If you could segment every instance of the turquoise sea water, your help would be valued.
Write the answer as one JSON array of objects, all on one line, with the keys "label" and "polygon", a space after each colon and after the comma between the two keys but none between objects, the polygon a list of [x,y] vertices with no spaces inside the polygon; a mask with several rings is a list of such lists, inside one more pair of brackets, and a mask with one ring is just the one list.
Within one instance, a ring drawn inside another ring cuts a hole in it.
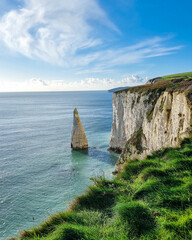
[{"label": "turquoise sea water", "polygon": [[[104,92],[66,92],[32,93],[0,93],[0,240],[10,237],[15,236],[23,229],[28,229],[36,225],[47,218],[52,214],[65,209],[69,206],[69,202],[76,196],[85,191],[91,183],[89,177],[103,174],[110,179],[118,155],[107,152],[109,142],[112,119],[112,93]],[[86,151],[71,151],[70,144],[73,116],[73,109],[77,107],[88,138],[90,148]]]}]

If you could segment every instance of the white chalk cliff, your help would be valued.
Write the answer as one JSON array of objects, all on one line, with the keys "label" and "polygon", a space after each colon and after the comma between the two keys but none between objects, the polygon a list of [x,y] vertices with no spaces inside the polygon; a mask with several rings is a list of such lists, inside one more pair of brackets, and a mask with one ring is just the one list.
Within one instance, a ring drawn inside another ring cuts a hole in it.
[{"label": "white chalk cliff", "polygon": [[77,110],[75,107],[74,111],[73,122],[73,126],[71,140],[71,148],[75,150],[85,149],[88,148],[88,143],[86,135],[82,124]]},{"label": "white chalk cliff", "polygon": [[191,102],[189,98],[192,85],[192,81],[177,85],[171,84],[176,87],[174,88],[167,87],[162,84],[163,86],[158,87],[158,83],[150,85],[146,85],[125,90],[114,93],[113,98],[113,120],[110,144],[110,149],[116,151],[122,151],[119,159],[116,165],[116,170],[119,171],[123,168],[123,164],[130,159],[142,159],[154,151],[167,147],[174,147],[178,146],[183,138],[192,136],[191,125],[192,120],[191,107]]}]

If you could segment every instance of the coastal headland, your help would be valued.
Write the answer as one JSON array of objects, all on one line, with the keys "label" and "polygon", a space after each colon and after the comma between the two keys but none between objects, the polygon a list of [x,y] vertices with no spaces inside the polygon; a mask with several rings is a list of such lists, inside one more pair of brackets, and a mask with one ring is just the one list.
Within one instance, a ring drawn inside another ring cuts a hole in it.
[{"label": "coastal headland", "polygon": [[117,175],[110,181],[103,176],[92,178],[93,185],[88,188],[87,192],[74,200],[68,210],[54,215],[44,222],[30,230],[24,230],[16,240],[35,240],[39,239],[54,240],[117,240],[137,239],[148,240],[168,240],[192,239],[192,133],[191,129],[192,123],[192,73],[182,73],[184,74],[171,75],[151,80],[148,84],[118,91],[113,94],[113,121],[110,144],[110,150],[121,152],[116,168]]}]

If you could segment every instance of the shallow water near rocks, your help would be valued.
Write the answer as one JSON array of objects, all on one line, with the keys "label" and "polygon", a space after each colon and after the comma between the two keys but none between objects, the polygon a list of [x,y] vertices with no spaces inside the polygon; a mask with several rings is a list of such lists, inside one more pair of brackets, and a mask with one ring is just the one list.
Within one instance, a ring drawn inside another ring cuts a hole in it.
[{"label": "shallow water near rocks", "polygon": [[[17,236],[19,232],[24,229],[29,229],[37,225],[51,215],[59,211],[66,210],[73,198],[85,191],[92,182],[88,178],[104,174],[108,178],[112,177],[112,172],[118,156],[107,151],[110,138],[110,134],[112,121],[112,94],[104,91],[100,92],[60,92],[38,93],[0,93],[0,240],[10,237]],[[89,149],[81,151],[71,151],[70,144],[71,133],[73,118],[73,111],[76,106],[77,108],[89,142]]]}]

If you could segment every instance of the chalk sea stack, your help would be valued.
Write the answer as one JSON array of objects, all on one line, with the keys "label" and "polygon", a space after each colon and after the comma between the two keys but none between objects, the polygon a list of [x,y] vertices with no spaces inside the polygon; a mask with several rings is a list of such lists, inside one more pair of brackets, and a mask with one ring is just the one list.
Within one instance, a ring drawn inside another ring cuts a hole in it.
[{"label": "chalk sea stack", "polygon": [[71,148],[75,150],[87,149],[88,147],[88,143],[86,135],[82,124],[77,110],[76,107],[74,110],[73,125],[71,141]]}]

